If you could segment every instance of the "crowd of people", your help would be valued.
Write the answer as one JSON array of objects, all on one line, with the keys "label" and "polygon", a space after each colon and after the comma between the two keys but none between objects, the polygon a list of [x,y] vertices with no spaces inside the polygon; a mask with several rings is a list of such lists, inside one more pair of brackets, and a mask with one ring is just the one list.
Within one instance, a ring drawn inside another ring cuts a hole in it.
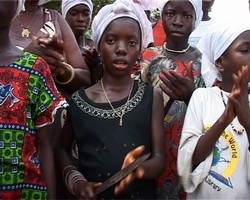
[{"label": "crowd of people", "polygon": [[[117,0],[100,8],[93,17],[93,2],[89,0],[61,0],[61,12],[43,7],[49,0],[8,0],[0,2],[0,85],[1,89],[0,106],[0,199],[243,199],[249,199],[250,192],[250,94],[250,29],[249,10],[235,10],[234,16],[230,13],[221,18],[211,18],[209,14],[215,0]],[[120,181],[99,193],[95,192],[104,182],[139,158],[146,154],[151,156]],[[151,21],[150,11],[158,8],[160,15],[156,23]]]}]

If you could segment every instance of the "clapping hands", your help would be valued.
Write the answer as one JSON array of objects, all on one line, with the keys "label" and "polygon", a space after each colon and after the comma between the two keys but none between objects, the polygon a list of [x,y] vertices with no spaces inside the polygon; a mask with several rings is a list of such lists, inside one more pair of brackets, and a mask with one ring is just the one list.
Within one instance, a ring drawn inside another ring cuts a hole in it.
[{"label": "clapping hands", "polygon": [[248,99],[248,92],[249,72],[249,67],[247,66],[243,66],[238,72],[237,74],[233,74],[233,87],[231,92],[228,96],[228,103],[226,107],[225,111],[223,114],[227,116],[226,118],[229,124],[230,124],[237,115],[238,120],[242,126],[246,129],[250,130],[250,123],[249,121],[250,111]]},{"label": "clapping hands", "polygon": [[163,69],[159,76],[162,82],[161,84],[160,82],[160,86],[164,93],[165,93],[171,98],[175,100],[185,101],[187,105],[189,101],[192,94],[195,89],[194,80],[193,82],[192,78],[183,76],[172,70],[167,70]]},{"label": "clapping hands", "polygon": [[91,73],[91,80],[92,84],[96,83],[99,79],[100,80],[103,75],[103,67],[100,58],[97,53],[96,49],[91,49],[89,50],[85,50],[82,54],[89,69]]}]

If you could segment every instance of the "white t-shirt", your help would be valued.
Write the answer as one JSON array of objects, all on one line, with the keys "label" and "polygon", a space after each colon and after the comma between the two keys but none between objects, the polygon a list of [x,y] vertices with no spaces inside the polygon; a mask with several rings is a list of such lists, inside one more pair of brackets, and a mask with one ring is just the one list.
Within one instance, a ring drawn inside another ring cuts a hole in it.
[{"label": "white t-shirt", "polygon": [[[241,135],[234,132],[230,125],[224,130],[216,144],[212,153],[192,171],[192,156],[199,139],[204,133],[208,129],[214,124],[224,111],[225,107],[218,87],[213,87],[209,88],[199,88],[195,90],[190,100],[186,114],[180,142],[177,162],[178,172],[184,189],[187,193],[187,199],[250,199],[250,163],[249,165],[250,154],[248,150],[249,144],[245,130]],[[238,130],[242,127],[236,117],[233,122],[234,127]],[[223,91],[223,95],[226,102],[227,102],[226,92]]]},{"label": "white t-shirt", "polygon": [[198,28],[197,26],[191,34],[190,34],[188,42],[191,46],[195,47],[196,45],[199,41],[202,36],[203,35],[204,35],[206,31],[207,31],[209,26],[215,22],[213,21],[215,20],[211,19],[207,21],[201,21],[198,26]]}]

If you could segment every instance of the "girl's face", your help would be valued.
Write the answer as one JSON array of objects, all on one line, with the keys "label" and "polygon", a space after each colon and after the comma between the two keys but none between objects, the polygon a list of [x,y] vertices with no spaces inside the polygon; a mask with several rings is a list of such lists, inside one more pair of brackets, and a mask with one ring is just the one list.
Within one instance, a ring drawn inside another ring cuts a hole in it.
[{"label": "girl's face", "polygon": [[[224,53],[222,56],[222,65],[224,69],[223,73],[226,75],[227,74],[230,78],[232,75],[232,73],[237,73],[237,72],[241,67],[242,66],[246,65],[250,66],[250,31],[245,31],[237,37]],[[250,74],[249,77],[250,79]]]},{"label": "girl's face", "polygon": [[125,16],[124,18],[120,18],[116,19],[109,24],[103,34],[99,44],[99,48],[103,61],[104,66],[106,71],[109,71],[109,73],[123,73],[125,72],[130,74],[130,72],[140,54],[141,42],[141,33],[139,23],[134,20]]},{"label": "girl's face", "polygon": [[194,9],[192,5],[189,1],[185,0],[186,1],[179,0],[181,1],[176,1],[170,0],[164,7],[162,13],[162,18],[164,30],[168,38],[169,37],[179,39],[183,38],[188,39],[189,35],[190,35],[194,28],[195,22],[195,13]]},{"label": "girl's face", "polygon": [[90,17],[90,12],[89,7],[83,4],[81,4],[73,7],[69,10],[66,16],[66,20],[71,28],[74,34],[74,35],[79,36],[85,34],[88,29],[90,23],[91,15]]}]

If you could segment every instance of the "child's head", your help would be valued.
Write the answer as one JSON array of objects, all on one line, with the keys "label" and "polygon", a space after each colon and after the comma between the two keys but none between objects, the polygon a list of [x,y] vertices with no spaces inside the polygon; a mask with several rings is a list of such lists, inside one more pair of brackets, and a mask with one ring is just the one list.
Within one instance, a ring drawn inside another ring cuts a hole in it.
[{"label": "child's head", "polygon": [[189,36],[194,29],[196,27],[197,27],[200,22],[202,18],[203,13],[202,10],[202,1],[200,0],[164,0],[162,6],[161,16],[162,18],[164,29],[167,36],[170,37],[172,36],[178,38],[180,37],[188,39]]},{"label": "child's head", "polygon": [[[144,11],[140,6],[136,4],[131,0],[116,0],[113,4],[109,4],[100,9],[100,10],[94,18],[93,21],[91,28],[92,30],[92,35],[95,46],[98,51],[99,51],[100,43],[102,37],[106,29],[111,22],[119,18],[130,18],[138,22],[141,33],[140,44],[141,48],[139,49],[142,51],[147,47],[148,43],[147,34],[149,26],[147,25],[150,23],[147,19],[147,17]],[[122,29],[126,29],[125,25]],[[132,29],[131,32],[133,32]]]},{"label": "child's head", "polygon": [[71,28],[75,36],[76,35],[77,36],[84,35],[88,29],[91,21],[91,18],[93,10],[93,4],[91,0],[62,0],[61,8],[62,10],[62,15],[66,20]]},{"label": "child's head", "polygon": [[136,61],[139,57],[142,50],[147,47],[148,43],[146,38],[147,34],[148,22],[147,17],[143,9],[141,9],[139,5],[135,4],[132,0],[118,0],[113,4],[107,5],[102,8],[98,13],[93,20],[92,27],[92,35],[95,46],[102,58],[103,63],[106,71],[108,67],[113,66],[117,71],[124,70],[129,71],[134,65]]},{"label": "child's head", "polygon": [[[223,79],[232,79],[232,74],[237,72],[241,66],[246,65],[250,65],[250,23],[244,18],[229,20],[231,19],[221,21],[217,20],[208,30],[205,35],[201,39],[197,46],[202,53],[202,71],[201,71],[207,86],[212,86],[216,78],[218,78],[220,74]],[[246,18],[250,18],[250,16],[245,16]]]}]

